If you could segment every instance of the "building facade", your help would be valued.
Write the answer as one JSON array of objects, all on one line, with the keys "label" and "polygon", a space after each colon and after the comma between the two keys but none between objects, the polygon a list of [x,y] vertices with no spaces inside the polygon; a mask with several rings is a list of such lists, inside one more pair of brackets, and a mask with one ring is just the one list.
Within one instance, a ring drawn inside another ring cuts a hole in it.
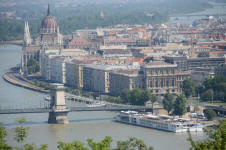
[{"label": "building facade", "polygon": [[109,93],[109,71],[112,69],[103,65],[94,65],[90,64],[92,65],[85,65],[83,69],[83,85],[84,89],[97,92],[104,93]]},{"label": "building facade", "polygon": [[226,76],[226,63],[224,63],[219,65],[215,68],[214,73],[215,71],[215,76]]},{"label": "building facade", "polygon": [[70,61],[66,62],[66,85],[70,86],[74,88],[83,88],[83,65],[85,65],[81,62],[75,61]]},{"label": "building facade", "polygon": [[123,89],[127,89],[132,90],[136,88],[143,88],[143,86],[142,82],[143,76],[139,74],[139,70],[135,69],[130,69],[132,70],[122,70],[114,71],[110,72],[110,94],[116,96],[120,95]]},{"label": "building facade", "polygon": [[150,63],[140,67],[144,77],[143,83],[143,87],[146,89],[147,89],[153,93],[158,95],[162,95],[168,92],[173,94],[177,94],[182,92],[181,87],[182,81],[189,77],[189,74],[181,71],[177,70],[177,65],[175,64],[170,64],[163,62],[152,62]]},{"label": "building facade", "polygon": [[188,58],[184,56],[172,56],[170,57],[164,57],[165,61],[165,62],[173,64],[177,64],[177,67],[178,69],[183,71],[194,70],[197,68],[202,67],[207,68],[211,68],[213,69],[220,64],[224,63],[225,62],[225,58],[221,57],[214,57],[216,58],[210,57],[206,57],[192,58]]},{"label": "building facade", "polygon": [[50,59],[50,77],[52,82],[55,82],[65,84],[66,82],[66,71],[65,62],[65,58],[61,57],[55,57],[57,58]]}]

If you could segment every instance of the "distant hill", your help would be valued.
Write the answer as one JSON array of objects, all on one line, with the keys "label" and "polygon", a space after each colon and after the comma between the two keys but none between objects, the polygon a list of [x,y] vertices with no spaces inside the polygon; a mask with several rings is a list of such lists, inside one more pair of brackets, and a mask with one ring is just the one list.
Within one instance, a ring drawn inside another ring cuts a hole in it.
[{"label": "distant hill", "polygon": [[[63,0],[50,0],[51,11],[51,15],[55,16],[60,26],[60,30],[65,34],[69,34],[73,31],[77,29],[82,29],[86,27],[90,28],[94,28],[102,26],[108,26],[118,24],[156,24],[164,22],[168,20],[170,14],[187,13],[201,11],[208,7],[212,7],[207,2],[207,0],[113,0]],[[8,40],[21,39],[23,36],[23,22],[27,19],[29,22],[32,36],[38,32],[40,25],[41,21],[46,14],[47,6],[48,1],[44,0],[35,1],[27,0],[0,0],[0,40]]]}]

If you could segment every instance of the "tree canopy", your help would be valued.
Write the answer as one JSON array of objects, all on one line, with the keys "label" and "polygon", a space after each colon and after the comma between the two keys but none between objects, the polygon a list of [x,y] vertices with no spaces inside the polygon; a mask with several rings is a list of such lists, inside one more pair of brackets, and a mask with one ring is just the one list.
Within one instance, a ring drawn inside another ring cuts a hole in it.
[{"label": "tree canopy", "polygon": [[120,95],[121,102],[125,104],[140,105],[145,105],[145,104],[147,101],[151,101],[151,103],[154,102],[152,103],[156,102],[157,98],[156,96],[151,93],[149,92],[151,91],[145,90],[144,90],[136,88],[136,89],[131,90],[131,91],[128,89],[123,89]]},{"label": "tree canopy", "polygon": [[201,99],[207,101],[209,101],[213,99],[214,100],[219,100],[223,102],[226,102],[226,76],[215,76],[217,77],[210,78],[206,78],[202,85],[198,89],[201,96]]},{"label": "tree canopy", "polygon": [[173,114],[176,115],[182,116],[183,115],[186,113],[186,100],[184,95],[183,94],[179,95],[176,99],[175,104],[174,102],[174,107]]},{"label": "tree canopy", "polygon": [[34,73],[39,72],[40,68],[39,66],[39,62],[33,58],[31,58],[30,60],[29,58],[28,65],[28,72],[26,73],[30,74]]},{"label": "tree canopy", "polygon": [[164,109],[166,109],[168,113],[168,115],[173,108],[174,102],[175,101],[173,95],[169,93],[166,93],[163,100],[163,105]]},{"label": "tree canopy", "polygon": [[204,111],[203,111],[205,116],[206,116],[209,121],[212,120],[213,120],[214,117],[216,117],[216,112],[214,110],[210,109],[204,109]]},{"label": "tree canopy", "polygon": [[194,95],[195,91],[195,86],[194,82],[191,78],[187,78],[187,79],[183,81],[181,87],[184,94],[187,98],[193,95]]}]

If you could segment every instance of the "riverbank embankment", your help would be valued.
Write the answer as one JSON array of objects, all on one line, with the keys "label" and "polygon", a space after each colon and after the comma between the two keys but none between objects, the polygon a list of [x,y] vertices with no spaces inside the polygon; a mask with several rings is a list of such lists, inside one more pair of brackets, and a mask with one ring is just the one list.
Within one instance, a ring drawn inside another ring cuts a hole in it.
[{"label": "riverbank embankment", "polygon": [[0,41],[0,45],[17,45],[22,46],[24,42],[22,41],[24,40],[15,40],[11,41]]},{"label": "riverbank embankment", "polygon": [[30,82],[25,78],[23,76],[16,72],[11,71],[7,71],[9,72],[4,73],[3,78],[5,81],[16,86],[22,87],[28,89],[42,93],[49,93],[49,90],[45,90],[36,86],[32,85],[32,82]]}]

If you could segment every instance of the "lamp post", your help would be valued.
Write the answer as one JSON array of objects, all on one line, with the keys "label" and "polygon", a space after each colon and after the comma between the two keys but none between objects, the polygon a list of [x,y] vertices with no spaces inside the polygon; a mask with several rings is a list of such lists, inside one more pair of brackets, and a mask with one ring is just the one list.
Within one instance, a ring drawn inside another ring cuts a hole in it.
[{"label": "lamp post", "polygon": [[198,94],[198,107],[199,105],[199,97],[200,99],[199,95],[199,91]]},{"label": "lamp post", "polygon": [[213,104],[213,92],[212,94],[212,106]]}]

